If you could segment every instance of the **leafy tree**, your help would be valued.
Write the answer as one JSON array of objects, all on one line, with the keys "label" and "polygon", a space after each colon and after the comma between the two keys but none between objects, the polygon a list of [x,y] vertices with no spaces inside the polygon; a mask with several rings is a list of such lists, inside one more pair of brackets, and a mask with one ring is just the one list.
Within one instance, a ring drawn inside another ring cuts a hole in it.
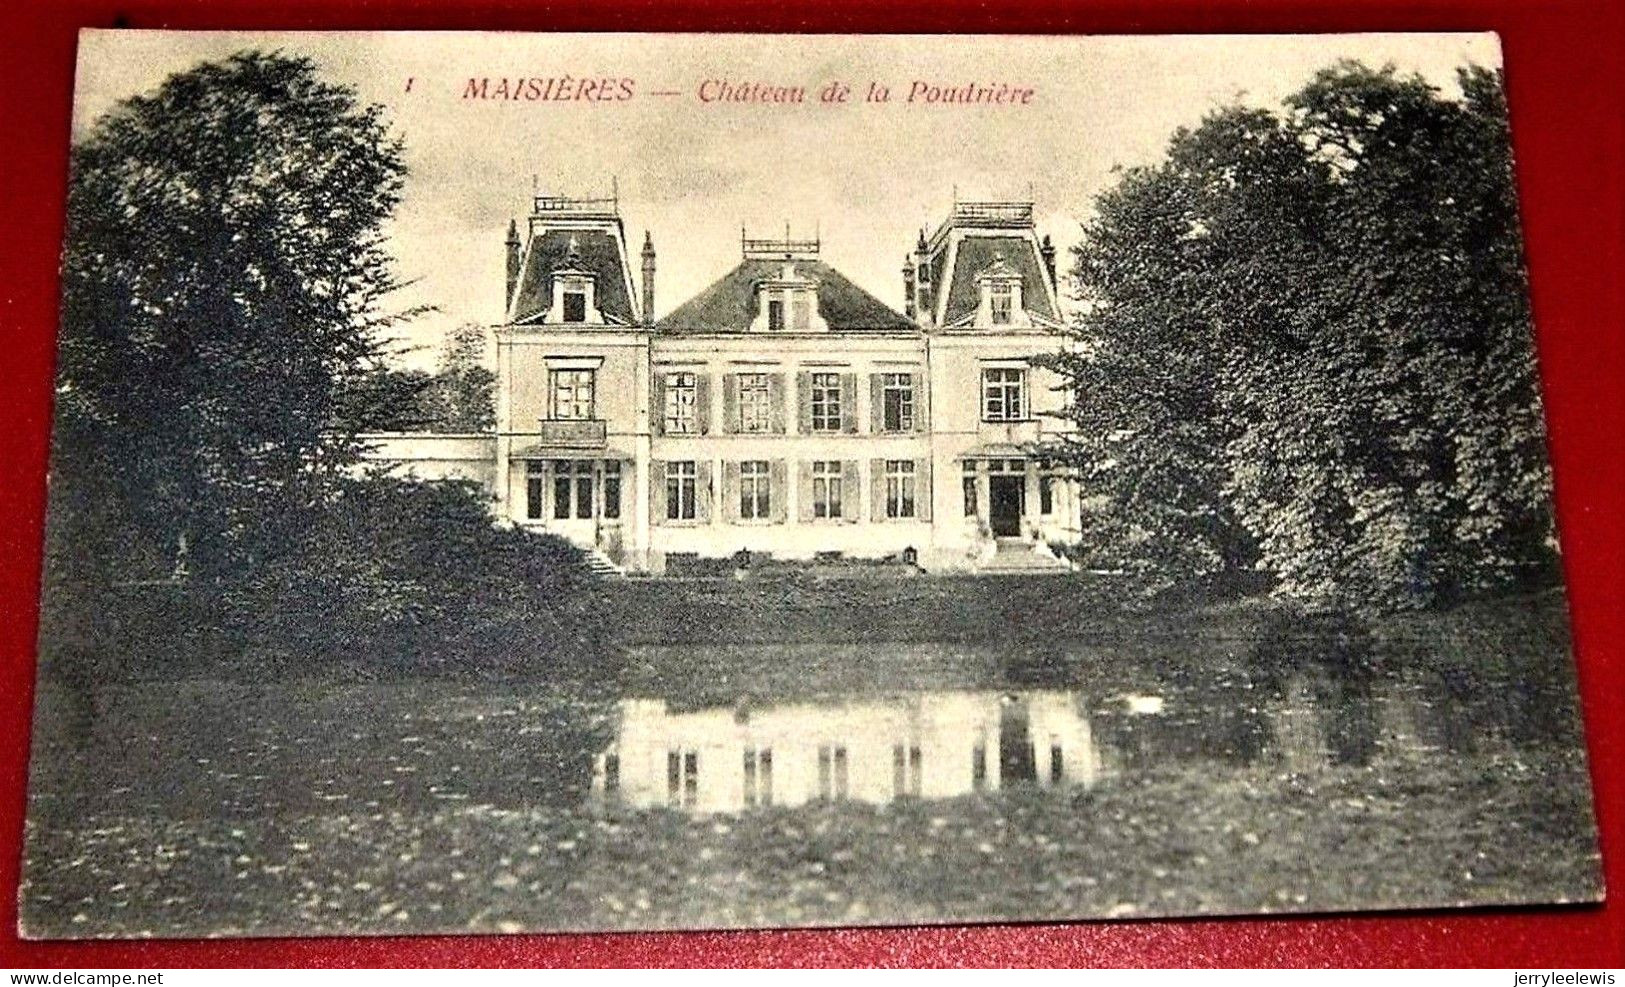
[{"label": "leafy tree", "polygon": [[352,423],[355,431],[418,431],[432,429],[439,419],[440,413],[436,406],[437,378],[425,370],[413,369],[382,368],[362,379],[350,392],[338,412],[342,419]]},{"label": "leafy tree", "polygon": [[90,562],[106,579],[160,573],[182,552],[195,575],[217,577],[249,564],[262,543],[297,525],[330,494],[332,479],[355,462],[367,421],[352,414],[384,359],[378,331],[391,322],[380,303],[396,286],[381,228],[399,201],[405,169],[401,146],[376,106],[360,106],[352,89],[322,81],[307,58],[249,51],[172,76],[155,91],[126,100],[102,118],[72,152],[54,458],[53,555],[63,565]]},{"label": "leafy tree", "polygon": [[1105,563],[1126,566],[1157,584],[1263,569],[1284,595],[1327,606],[1431,606],[1511,584],[1550,562],[1549,485],[1500,78],[1482,69],[1463,70],[1461,99],[1448,99],[1419,77],[1347,63],[1322,71],[1278,111],[1231,107],[1172,137],[1164,163],[1128,172],[1102,196],[1075,256],[1074,278],[1088,306],[1074,328],[1077,345],[1054,361],[1072,387],[1079,437],[1062,449],[1097,495],[1089,535]]},{"label": "leafy tree", "polygon": [[433,430],[449,432],[484,432],[494,427],[494,397],[495,375],[482,363],[485,346],[485,331],[481,325],[465,322],[451,330],[442,349],[430,399]]}]

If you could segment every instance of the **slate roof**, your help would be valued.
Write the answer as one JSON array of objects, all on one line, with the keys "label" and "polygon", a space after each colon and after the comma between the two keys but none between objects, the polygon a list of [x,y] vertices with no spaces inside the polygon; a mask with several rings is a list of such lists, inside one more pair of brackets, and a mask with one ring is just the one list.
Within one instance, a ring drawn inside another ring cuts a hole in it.
[{"label": "slate roof", "polygon": [[637,321],[627,290],[626,273],[622,267],[620,247],[615,237],[603,230],[553,229],[543,231],[532,238],[517,285],[517,302],[509,307],[510,322],[525,322],[549,311],[552,304],[553,272],[565,264],[573,237],[579,246],[580,267],[596,274],[595,301],[609,323],[633,324]]},{"label": "slate roof", "polygon": [[[657,333],[746,332],[757,314],[756,281],[779,278],[786,262],[780,259],[749,259],[656,322]],[[916,323],[890,308],[824,262],[814,260],[794,260],[795,274],[818,280],[818,310],[831,331],[892,331],[917,329]]]},{"label": "slate roof", "polygon": [[1057,320],[1061,317],[1052,304],[1047,286],[1048,274],[1033,242],[1024,236],[966,236],[959,243],[942,324],[948,326],[976,311],[980,302],[980,292],[975,279],[1001,256],[1005,264],[1021,275],[1023,288],[1022,295],[1024,309],[1038,316]]}]

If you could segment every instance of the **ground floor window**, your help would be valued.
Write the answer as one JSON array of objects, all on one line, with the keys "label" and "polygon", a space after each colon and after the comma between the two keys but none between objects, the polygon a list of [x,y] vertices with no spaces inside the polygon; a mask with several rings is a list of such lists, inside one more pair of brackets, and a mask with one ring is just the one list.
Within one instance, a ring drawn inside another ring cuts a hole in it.
[{"label": "ground floor window", "polygon": [[988,782],[987,761],[987,750],[985,744],[977,743],[972,750],[972,787],[974,792],[981,792],[986,790]]},{"label": "ground floor window", "polygon": [[553,515],[555,519],[590,519],[593,515],[593,465],[591,461],[579,460],[554,460],[553,465],[553,490],[554,494]]},{"label": "ground floor window", "polygon": [[812,471],[813,516],[817,518],[841,518],[843,492],[842,485],[842,464],[838,461],[814,461]]},{"label": "ground floor window", "polygon": [[965,463],[963,471],[963,479],[964,517],[976,517],[978,513],[977,471],[974,463]]},{"label": "ground floor window", "polygon": [[525,517],[531,520],[541,520],[544,516],[545,480],[545,469],[541,462],[532,461],[527,463],[526,480],[526,498]]},{"label": "ground floor window", "polygon": [[[614,460],[527,460],[524,515],[528,520],[540,520],[546,517],[561,520],[602,518],[617,521],[621,516],[622,463]],[[601,480],[602,503],[594,503]],[[546,500],[551,489],[551,506]]]},{"label": "ground floor window", "polygon": [[848,752],[845,745],[824,744],[819,747],[818,756],[818,791],[820,799],[827,801],[839,801],[847,798],[848,790]]},{"label": "ground floor window", "polygon": [[740,464],[740,518],[747,520],[764,520],[770,517],[771,495],[770,466],[767,461],[745,461]]},{"label": "ground floor window", "polygon": [[768,806],[773,805],[773,773],[772,750],[747,747],[744,752],[743,762],[744,780],[744,799],[747,807]]},{"label": "ground floor window", "polygon": [[667,755],[668,805],[674,807],[691,808],[697,804],[697,787],[698,755],[696,750],[670,749]]},{"label": "ground floor window", "polygon": [[912,796],[919,796],[921,791],[922,757],[921,748],[918,742],[895,744],[893,748],[893,792],[895,797]]},{"label": "ground floor window", "polygon": [[666,486],[667,520],[694,520],[696,516],[697,467],[694,461],[668,462],[666,468]]},{"label": "ground floor window", "polygon": [[602,514],[604,519],[617,520],[621,515],[621,464],[617,461],[606,461],[603,465],[604,480],[603,485],[603,494],[604,500]]},{"label": "ground floor window", "polygon": [[912,518],[916,516],[916,486],[915,465],[912,460],[886,460],[885,465],[886,499],[886,516],[893,519],[902,518]]},{"label": "ground floor window", "polygon": [[1046,516],[1053,515],[1055,511],[1055,486],[1058,480],[1052,476],[1045,476],[1040,478],[1040,513]]},{"label": "ground floor window", "polygon": [[1064,776],[1064,756],[1063,749],[1058,739],[1052,738],[1050,748],[1050,755],[1049,778],[1051,784],[1059,784]]}]

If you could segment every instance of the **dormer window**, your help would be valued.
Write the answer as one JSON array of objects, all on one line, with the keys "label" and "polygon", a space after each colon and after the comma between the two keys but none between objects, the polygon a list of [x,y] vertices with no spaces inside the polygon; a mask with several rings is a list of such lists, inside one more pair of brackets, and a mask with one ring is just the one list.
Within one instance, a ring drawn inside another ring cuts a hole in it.
[{"label": "dormer window", "polygon": [[566,290],[563,294],[563,314],[562,321],[566,323],[584,323],[586,319],[586,292],[582,290]]},{"label": "dormer window", "polygon": [[990,322],[995,325],[1009,325],[1011,321],[1013,298],[1013,290],[1011,285],[1007,283],[997,283],[990,286]]},{"label": "dormer window", "polygon": [[993,262],[978,275],[977,280],[980,291],[980,302],[975,324],[999,327],[1024,326],[1030,324],[1023,309],[1022,289],[1023,282],[1022,273],[1007,263],[1002,253],[995,253]]},{"label": "dormer window", "polygon": [[597,275],[585,266],[578,237],[572,236],[569,241],[567,255],[552,271],[552,301],[547,321],[555,323],[579,325],[588,323],[601,324],[604,320],[598,310],[595,296]]},{"label": "dormer window", "polygon": [[776,276],[763,278],[755,283],[758,303],[757,314],[751,326],[752,331],[805,333],[827,331],[827,326],[817,312],[819,281],[798,271],[793,260],[781,263]]}]

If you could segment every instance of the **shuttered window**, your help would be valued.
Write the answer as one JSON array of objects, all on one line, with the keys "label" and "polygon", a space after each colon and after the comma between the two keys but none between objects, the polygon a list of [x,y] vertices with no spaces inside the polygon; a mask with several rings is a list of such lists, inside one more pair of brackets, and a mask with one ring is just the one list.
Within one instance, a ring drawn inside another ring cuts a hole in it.
[{"label": "shuttered window", "polygon": [[771,516],[771,490],[770,465],[767,461],[747,461],[739,464],[740,518],[746,520],[766,520]]},{"label": "shuttered window", "polygon": [[664,380],[664,413],[663,426],[665,434],[694,434],[698,432],[697,421],[697,385],[696,374],[689,372],[666,373]]},{"label": "shuttered window", "polygon": [[737,375],[739,418],[740,431],[747,433],[765,433],[772,430],[773,414],[769,375],[764,373],[744,373]]},{"label": "shuttered window", "polygon": [[841,375],[837,373],[820,372],[811,374],[811,427],[814,432],[837,432],[842,430],[842,398]]},{"label": "shuttered window", "polygon": [[812,472],[813,518],[842,518],[843,482],[843,464],[839,461],[814,461]]},{"label": "shuttered window", "polygon": [[696,520],[697,488],[697,476],[696,463],[688,461],[666,463],[666,503],[668,520]]},{"label": "shuttered window", "polygon": [[912,518],[916,516],[916,473],[914,460],[886,460],[885,465],[885,479],[886,489],[885,498],[886,516],[893,519],[902,518]]}]

